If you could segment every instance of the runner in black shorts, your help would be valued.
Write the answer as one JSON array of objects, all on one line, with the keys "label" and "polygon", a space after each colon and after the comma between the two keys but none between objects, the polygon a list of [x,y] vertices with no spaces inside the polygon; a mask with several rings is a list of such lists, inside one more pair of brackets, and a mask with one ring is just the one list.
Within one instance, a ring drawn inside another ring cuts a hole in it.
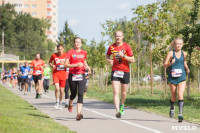
[{"label": "runner in black shorts", "polygon": [[[117,112],[116,115],[117,118],[121,118],[121,115],[124,115],[124,103],[126,99],[127,91],[129,80],[130,75],[129,70],[129,63],[135,61],[134,58],[131,48],[129,45],[123,42],[123,37],[124,39],[123,32],[121,31],[116,31],[115,33],[115,37],[116,43],[115,43],[109,47],[106,58],[108,62],[112,65],[113,65],[112,70],[111,76],[113,91],[114,95],[113,96],[114,104]],[[119,97],[119,91],[121,85],[121,104],[119,109],[119,106],[120,102]],[[113,59],[110,59],[110,56],[113,55]]]}]

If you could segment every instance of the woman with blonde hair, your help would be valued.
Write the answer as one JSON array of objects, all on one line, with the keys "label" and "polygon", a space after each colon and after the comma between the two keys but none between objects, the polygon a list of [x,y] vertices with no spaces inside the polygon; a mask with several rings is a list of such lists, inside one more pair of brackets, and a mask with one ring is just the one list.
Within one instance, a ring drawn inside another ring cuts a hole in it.
[{"label": "woman with blonde hair", "polygon": [[189,73],[190,71],[187,65],[186,59],[187,55],[187,53],[183,51],[182,52],[183,43],[184,43],[182,38],[175,38],[171,45],[173,49],[173,50],[168,53],[164,63],[164,67],[166,68],[170,67],[169,70],[170,70],[168,73],[168,81],[171,93],[171,97],[170,102],[171,105],[169,114],[172,119],[174,116],[174,102],[176,101],[177,89],[178,91],[178,98],[179,112],[178,121],[181,122],[182,122],[183,118],[183,114],[182,116],[184,102],[183,97],[186,86],[186,73]]}]

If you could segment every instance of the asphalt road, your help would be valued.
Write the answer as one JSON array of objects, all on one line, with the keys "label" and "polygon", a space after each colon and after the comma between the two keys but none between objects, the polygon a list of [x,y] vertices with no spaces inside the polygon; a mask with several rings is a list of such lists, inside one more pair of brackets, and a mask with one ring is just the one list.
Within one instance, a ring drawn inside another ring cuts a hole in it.
[{"label": "asphalt road", "polygon": [[63,107],[63,110],[57,110],[53,108],[54,104],[55,104],[54,91],[51,91],[47,94],[43,94],[41,99],[35,99],[35,92],[34,90],[26,95],[22,92],[17,89],[10,88],[6,85],[3,86],[7,87],[11,91],[24,99],[34,106],[34,107],[53,118],[57,122],[67,127],[70,129],[79,133],[152,133],[150,132],[159,133],[200,133],[200,124],[196,124],[188,122],[183,121],[182,123],[178,123],[178,119],[173,119],[155,114],[147,112],[129,108],[125,108],[125,114],[122,118],[118,119],[115,117],[115,109],[113,104],[110,104],[91,99],[84,99],[83,110],[82,112],[84,117],[81,121],[75,121],[76,113],[76,104],[74,104],[73,111],[72,113],[69,113],[67,109]]}]

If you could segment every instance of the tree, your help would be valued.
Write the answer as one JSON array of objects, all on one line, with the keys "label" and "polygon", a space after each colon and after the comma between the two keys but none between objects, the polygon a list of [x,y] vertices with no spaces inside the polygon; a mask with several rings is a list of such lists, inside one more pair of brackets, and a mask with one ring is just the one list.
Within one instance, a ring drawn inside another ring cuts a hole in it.
[{"label": "tree", "polygon": [[[184,50],[188,51],[189,60],[188,61],[188,66],[190,69],[192,65],[191,62],[192,53],[195,47],[200,47],[200,24],[198,23],[197,22],[198,15],[199,11],[199,0],[195,0],[193,4],[194,4],[193,8],[191,10],[188,15],[190,19],[189,24],[182,29],[177,33],[179,33],[183,35],[184,42],[185,44],[183,48]],[[188,86],[187,93],[187,97],[190,98],[190,79],[191,73],[189,73],[188,76],[188,81],[187,88]]]}]

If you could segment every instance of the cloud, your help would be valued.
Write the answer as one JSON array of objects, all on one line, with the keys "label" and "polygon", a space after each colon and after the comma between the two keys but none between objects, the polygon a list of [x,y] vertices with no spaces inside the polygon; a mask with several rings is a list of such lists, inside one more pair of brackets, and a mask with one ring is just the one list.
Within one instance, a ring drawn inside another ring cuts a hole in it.
[{"label": "cloud", "polygon": [[121,10],[123,10],[130,6],[130,3],[125,3],[123,4],[117,5],[117,8]]},{"label": "cloud", "polygon": [[68,21],[69,25],[73,27],[74,26],[78,26],[80,24],[80,20],[78,19],[69,19]]}]

